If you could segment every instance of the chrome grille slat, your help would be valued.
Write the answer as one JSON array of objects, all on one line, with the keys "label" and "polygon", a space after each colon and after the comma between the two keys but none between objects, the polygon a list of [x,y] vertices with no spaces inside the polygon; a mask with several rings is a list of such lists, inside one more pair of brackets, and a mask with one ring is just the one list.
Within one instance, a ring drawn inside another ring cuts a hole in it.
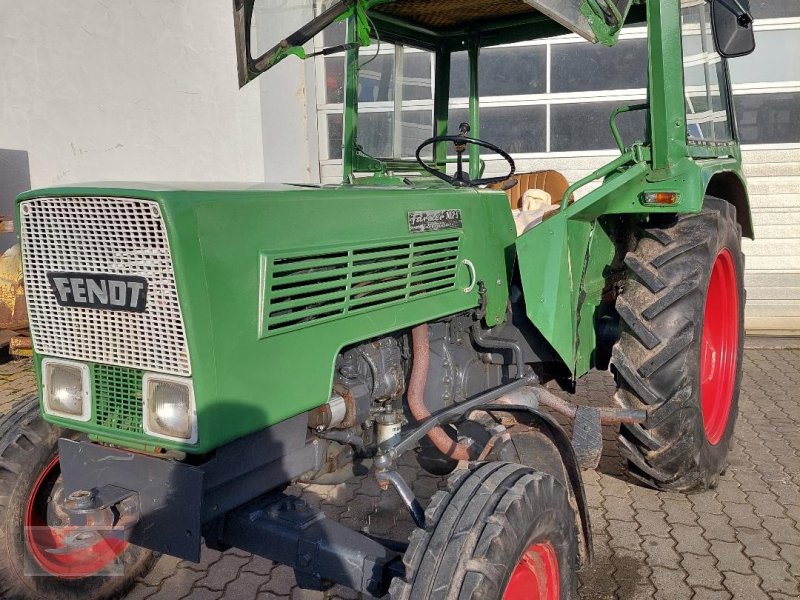
[{"label": "chrome grille slat", "polygon": [[[24,279],[34,348],[40,354],[187,376],[192,374],[183,321],[175,281],[169,244],[160,209],[155,201],[108,197],[66,197],[25,200],[21,205],[21,235]],[[145,277],[149,285],[146,310],[140,313],[60,306],[47,279],[47,272],[74,272]]]}]

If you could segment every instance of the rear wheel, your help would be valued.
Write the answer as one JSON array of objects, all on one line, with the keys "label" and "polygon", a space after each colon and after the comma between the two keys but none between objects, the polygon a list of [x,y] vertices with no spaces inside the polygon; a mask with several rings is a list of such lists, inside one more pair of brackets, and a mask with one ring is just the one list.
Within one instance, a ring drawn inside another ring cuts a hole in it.
[{"label": "rear wheel", "polygon": [[726,465],[737,414],[744,337],[743,320],[744,306],[743,259],[741,251],[741,229],[737,222],[735,208],[723,200],[707,196],[702,212],[675,216],[662,223],[652,222],[640,228],[637,246],[624,258],[630,274],[616,305],[624,328],[611,360],[618,386],[617,401],[626,408],[648,408],[650,415],[647,425],[622,425],[620,433],[623,454],[628,458],[631,474],[655,488],[689,491],[714,487]]},{"label": "rear wheel", "polygon": [[451,493],[439,492],[432,500],[426,516],[430,526],[425,530],[415,530],[404,558],[406,573],[404,579],[394,579],[390,592],[392,600],[414,600],[423,598],[449,600],[561,600],[575,597],[578,545],[575,516],[564,487],[553,477],[519,464],[494,462],[484,464],[471,473],[459,473],[451,483]]},{"label": "rear wheel", "polygon": [[67,547],[66,538],[70,529],[61,527],[64,515],[59,515],[55,501],[62,493],[57,444],[58,437],[78,437],[48,424],[40,417],[38,398],[32,397],[17,404],[13,410],[0,419],[0,598],[11,600],[98,600],[122,597],[139,576],[143,576],[151,567],[154,561],[151,551],[117,540],[101,540],[83,547]]}]

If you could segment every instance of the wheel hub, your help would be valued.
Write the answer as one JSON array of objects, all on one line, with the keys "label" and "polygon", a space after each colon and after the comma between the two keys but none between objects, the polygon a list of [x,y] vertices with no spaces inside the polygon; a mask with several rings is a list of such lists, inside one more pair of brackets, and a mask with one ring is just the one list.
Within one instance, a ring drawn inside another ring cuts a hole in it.
[{"label": "wheel hub", "polygon": [[61,526],[61,516],[53,508],[53,499],[61,493],[59,460],[57,455],[40,475],[34,484],[26,505],[25,516],[25,533],[27,544],[34,559],[45,572],[58,577],[71,578],[85,577],[98,573],[112,563],[127,548],[127,542],[122,540],[101,538],[95,534],[92,538],[99,540],[89,545],[74,545],[74,539],[80,539],[81,533],[71,526]]},{"label": "wheel hub", "polygon": [[739,335],[739,305],[737,273],[732,254],[728,249],[723,249],[718,255],[713,266],[707,292],[701,346],[701,404],[705,434],[710,444],[717,445],[723,437],[729,419],[736,376]]},{"label": "wheel hub", "polygon": [[526,550],[512,574],[505,592],[502,600],[559,600],[559,567],[556,552],[550,542],[534,543]]}]

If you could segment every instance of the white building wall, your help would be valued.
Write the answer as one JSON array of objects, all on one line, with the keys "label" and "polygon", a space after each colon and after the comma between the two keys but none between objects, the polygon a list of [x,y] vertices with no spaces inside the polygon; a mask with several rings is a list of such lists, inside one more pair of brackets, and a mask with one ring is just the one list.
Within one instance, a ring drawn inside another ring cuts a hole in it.
[{"label": "white building wall", "polygon": [[11,212],[15,194],[30,188],[89,181],[248,181],[279,180],[312,181],[317,180],[316,134],[310,147],[306,141],[309,128],[316,130],[315,120],[310,122],[305,103],[307,67],[299,61],[287,61],[260,82],[238,89],[231,1],[213,0],[72,0],[66,2],[0,0],[0,215]]}]

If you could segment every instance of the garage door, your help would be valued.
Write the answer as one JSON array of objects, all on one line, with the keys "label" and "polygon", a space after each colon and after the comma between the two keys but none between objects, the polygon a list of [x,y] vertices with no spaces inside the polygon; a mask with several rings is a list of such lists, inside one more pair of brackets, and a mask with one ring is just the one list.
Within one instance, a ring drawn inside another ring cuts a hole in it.
[{"label": "garage door", "polygon": [[784,150],[756,151],[744,151],[745,170],[748,180],[756,241],[745,240],[746,270],[745,278],[748,295],[746,314],[746,327],[750,334],[766,333],[778,335],[800,334],[800,150]]}]

